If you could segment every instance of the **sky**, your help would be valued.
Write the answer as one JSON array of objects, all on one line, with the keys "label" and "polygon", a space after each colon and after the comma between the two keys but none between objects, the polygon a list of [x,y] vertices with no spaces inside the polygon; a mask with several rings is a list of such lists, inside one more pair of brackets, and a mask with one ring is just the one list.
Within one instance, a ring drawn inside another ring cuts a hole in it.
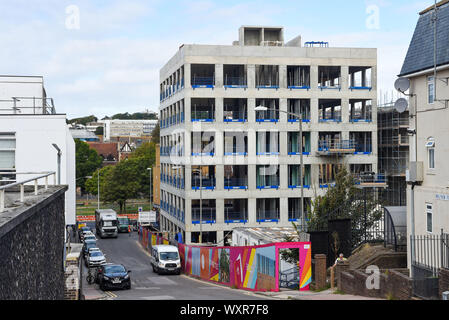
[{"label": "sky", "polygon": [[243,25],[271,25],[284,27],[286,42],[300,34],[303,41],[327,41],[331,47],[349,47],[378,48],[378,87],[383,96],[392,94],[394,82],[399,73],[419,17],[418,13],[433,4],[434,0],[347,0],[343,1],[327,0],[312,1],[304,0],[250,1],[174,0],[170,1],[154,0],[0,0],[0,75],[36,75],[43,76],[48,97],[54,97],[57,113],[66,113],[68,118],[94,115],[100,118],[118,113],[128,112],[157,111],[159,104],[159,71],[176,52],[182,44],[206,44],[229,45],[238,38],[238,28]]}]

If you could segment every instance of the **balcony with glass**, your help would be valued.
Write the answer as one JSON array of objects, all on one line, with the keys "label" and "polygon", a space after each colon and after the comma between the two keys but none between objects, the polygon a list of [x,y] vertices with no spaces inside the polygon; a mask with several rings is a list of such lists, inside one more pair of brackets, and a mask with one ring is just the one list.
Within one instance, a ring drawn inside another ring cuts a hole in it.
[{"label": "balcony with glass", "polygon": [[256,170],[256,179],[257,189],[279,189],[280,185],[279,165],[257,165]]},{"label": "balcony with glass", "polygon": [[[299,222],[302,220],[301,205],[301,198],[289,198],[288,201],[288,214],[289,222]],[[303,207],[306,214],[305,219],[305,221],[309,221],[307,214],[308,211],[311,206],[311,199],[309,198],[304,198]]]},{"label": "balcony with glass", "polygon": [[215,88],[215,64],[191,64],[191,84],[193,89],[200,88]]},{"label": "balcony with glass", "polygon": [[226,123],[235,122],[248,122],[247,103],[247,99],[224,99],[224,106],[223,113],[224,119],[222,120]]},{"label": "balcony with glass", "polygon": [[199,200],[191,200],[191,204],[192,224],[196,225],[199,224],[216,224],[216,199],[210,200]]},{"label": "balcony with glass", "polygon": [[354,90],[367,90],[371,91],[372,89],[372,67],[362,66],[351,66],[353,67],[349,67],[349,76],[350,84],[349,88],[351,91]]},{"label": "balcony with glass", "polygon": [[278,198],[270,199],[257,199],[256,206],[256,221],[259,223],[276,222],[277,224],[280,220],[280,199]]},{"label": "balcony with glass", "polygon": [[[289,189],[296,189],[301,188],[300,171],[300,165],[289,165],[288,167],[289,185]],[[306,189],[310,189],[311,187],[311,165],[305,165],[304,167],[303,178],[303,188]]]},{"label": "balcony with glass", "polygon": [[225,89],[232,88],[248,88],[247,81],[247,65],[229,65],[225,64],[223,67],[223,75],[224,87]]},{"label": "balcony with glass", "polygon": [[215,122],[215,99],[211,98],[191,98],[191,122]]},{"label": "balcony with glass", "polygon": [[224,156],[247,156],[248,152],[248,132],[224,132]]},{"label": "balcony with glass", "polygon": [[[300,141],[299,136],[300,136],[299,132],[288,132],[288,154],[289,156],[293,156],[300,155]],[[303,132],[302,151],[303,155],[310,155],[311,151],[311,136],[310,132],[305,132],[304,134]]]},{"label": "balcony with glass", "polygon": [[215,132],[191,132],[191,150],[192,148],[191,156],[215,156]]},{"label": "balcony with glass", "polygon": [[191,181],[192,190],[214,190],[216,187],[216,181],[215,170],[216,170],[215,166],[192,166]]},{"label": "balcony with glass", "polygon": [[289,115],[288,113],[288,122],[291,123],[298,123],[300,119],[296,116],[293,115],[301,115],[302,117],[302,122],[305,123],[310,123],[311,119],[310,108],[310,99],[288,99],[287,103]]},{"label": "balcony with glass", "polygon": [[248,223],[248,199],[225,199],[224,202],[224,219],[226,224],[243,223]]},{"label": "balcony with glass", "polygon": [[324,122],[334,122],[338,123],[342,122],[342,111],[341,100],[339,99],[320,99],[319,102],[319,122],[323,123]]},{"label": "balcony with glass", "polygon": [[256,156],[271,156],[280,154],[280,147],[279,132],[265,131],[260,131],[256,133]]},{"label": "balcony with glass", "polygon": [[372,121],[372,100],[364,99],[358,100],[352,99],[349,101],[350,107],[350,122],[366,122],[371,123]]},{"label": "balcony with glass", "polygon": [[255,69],[256,79],[256,89],[279,89],[279,66],[275,65],[256,65]]},{"label": "balcony with glass", "polygon": [[319,66],[318,69],[318,88],[321,90],[328,90],[330,89],[341,90],[341,67],[339,66]]},{"label": "balcony with glass", "polygon": [[248,190],[248,167],[244,165],[233,165],[231,166],[224,166],[224,190]]},{"label": "balcony with glass", "polygon": [[310,66],[287,66],[287,85],[288,89],[292,90],[297,89],[304,89],[309,90],[310,88]]}]

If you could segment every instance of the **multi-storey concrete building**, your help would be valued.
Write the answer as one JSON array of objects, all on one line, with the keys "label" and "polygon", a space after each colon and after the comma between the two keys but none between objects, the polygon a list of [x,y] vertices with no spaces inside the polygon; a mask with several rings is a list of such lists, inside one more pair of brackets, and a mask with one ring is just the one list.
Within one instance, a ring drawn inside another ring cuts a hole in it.
[{"label": "multi-storey concrete building", "polygon": [[[256,227],[291,226],[291,221],[301,221],[301,205],[300,156],[302,151],[304,160],[303,183],[305,209],[316,195],[322,195],[334,182],[337,169],[345,165],[352,173],[377,172],[377,49],[332,48],[326,43],[307,43],[302,47],[300,36],[285,44],[283,27],[241,27],[239,40],[230,45],[182,45],[179,50],[160,71],[161,177],[161,223],[164,230],[175,232],[185,232],[186,243],[198,242],[201,233],[203,242],[214,242],[221,244],[225,236],[235,227]],[[299,138],[299,112],[303,119],[303,136]],[[256,106],[268,107],[268,111],[255,111]],[[302,138],[303,151],[298,149]]]},{"label": "multi-storey concrete building", "polygon": [[104,129],[104,141],[108,142],[120,137],[127,138],[136,138],[150,137],[153,130],[156,126],[159,120],[99,120],[103,123]]}]

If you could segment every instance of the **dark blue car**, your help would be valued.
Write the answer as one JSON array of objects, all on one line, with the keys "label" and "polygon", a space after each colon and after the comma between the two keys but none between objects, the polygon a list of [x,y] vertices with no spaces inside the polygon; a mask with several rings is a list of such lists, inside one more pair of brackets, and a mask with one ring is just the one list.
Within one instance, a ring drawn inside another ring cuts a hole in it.
[{"label": "dark blue car", "polygon": [[131,280],[129,274],[131,271],[126,269],[123,265],[117,264],[111,264],[107,263],[98,267],[96,277],[96,282],[100,285],[100,289],[104,291],[108,289],[131,289]]}]

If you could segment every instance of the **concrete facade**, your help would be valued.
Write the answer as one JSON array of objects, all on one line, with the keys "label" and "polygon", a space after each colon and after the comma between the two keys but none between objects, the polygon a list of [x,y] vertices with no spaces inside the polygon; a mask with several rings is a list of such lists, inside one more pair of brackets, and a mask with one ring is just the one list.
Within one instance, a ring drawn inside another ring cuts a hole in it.
[{"label": "concrete facade", "polygon": [[150,136],[153,130],[156,126],[158,122],[157,120],[100,120],[103,124],[104,130],[104,141],[108,142],[118,137],[130,137],[134,138],[139,137],[146,137]]},{"label": "concrete facade", "polygon": [[[320,169],[320,165],[346,165],[350,171],[355,165],[366,166],[372,171],[377,172],[377,49],[302,47],[300,37],[284,45],[283,29],[278,27],[242,27],[239,32],[240,40],[229,46],[195,45],[183,45],[160,71],[161,94],[160,111],[161,133],[161,185],[162,229],[170,231],[184,231],[187,244],[192,242],[192,233],[216,232],[212,242],[221,243],[228,232],[237,227],[260,227],[291,226],[291,221],[300,221],[301,214],[298,210],[300,191],[297,175],[300,158],[294,136],[298,135],[299,123],[285,113],[301,110],[294,106],[295,101],[304,101],[303,117],[305,181],[304,187],[305,208],[316,195],[323,195],[333,179],[324,177],[329,170],[335,171],[335,166]],[[353,141],[358,132],[369,137],[369,150],[356,150],[339,154],[323,155],[320,140],[325,140],[324,133],[334,133],[338,141]],[[192,204],[197,210],[200,193],[203,200],[210,200],[208,208],[215,206],[215,218],[201,225],[192,216]],[[201,170],[215,183],[213,188],[206,187],[200,192],[197,181],[193,187],[192,168]],[[354,120],[351,105],[357,101],[369,101],[371,110],[366,118]],[[350,72],[355,66],[372,70],[369,76],[362,72],[369,83],[356,84]],[[239,110],[245,119],[229,119],[227,106],[235,103],[239,99],[244,102]],[[246,188],[233,189],[226,188],[230,170],[234,173],[233,177],[246,179]],[[254,110],[256,106],[272,103],[280,112],[274,117]],[[332,109],[330,119],[324,117],[321,106],[332,99],[337,105],[338,120]],[[204,111],[213,119],[198,119],[197,102],[201,103],[207,100],[212,109]],[[234,206],[240,200],[241,219],[227,219],[225,211]],[[213,136],[198,154],[198,132],[209,133]],[[328,82],[322,80],[333,66],[340,72],[337,80]],[[300,66],[305,70],[298,83],[291,69]],[[278,178],[269,179],[276,187],[260,184],[266,177],[263,172]],[[239,142],[232,144],[229,139],[233,134]],[[245,44],[252,34],[256,38]],[[268,149],[263,146],[267,141]]]}]

